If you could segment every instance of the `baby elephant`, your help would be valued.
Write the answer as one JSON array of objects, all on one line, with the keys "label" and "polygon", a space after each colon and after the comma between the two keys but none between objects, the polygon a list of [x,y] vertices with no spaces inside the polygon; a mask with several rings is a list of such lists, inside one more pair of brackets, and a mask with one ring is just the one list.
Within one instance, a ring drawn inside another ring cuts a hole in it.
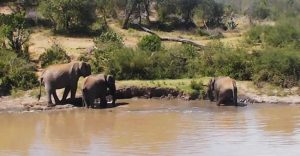
[{"label": "baby elephant", "polygon": [[[71,93],[71,99],[74,100],[76,95],[77,85],[78,81],[81,76],[85,77],[90,75],[91,73],[91,67],[88,63],[82,62],[70,62],[72,63],[62,64],[58,64],[52,65],[45,69],[42,74],[41,76],[40,83],[40,92],[38,98],[39,100],[41,96],[41,86],[44,81],[46,92],[47,92],[48,102],[48,106],[53,106],[52,99],[51,101],[51,96],[53,96],[56,104],[65,102],[70,91]],[[64,88],[64,93],[61,101],[59,100],[57,95],[56,92],[57,89],[61,89]]]},{"label": "baby elephant", "polygon": [[217,104],[219,106],[222,104],[227,104],[231,103],[232,104],[237,105],[237,89],[235,80],[230,78],[231,77],[215,77],[210,80],[208,86],[208,91],[207,91],[209,99],[212,101],[216,98]]},{"label": "baby elephant", "polygon": [[83,107],[84,105],[87,109],[89,107],[94,108],[94,105],[95,99],[100,98],[100,103],[102,107],[107,107],[107,103],[106,96],[110,94],[112,97],[112,104],[114,107],[116,99],[116,94],[115,96],[116,91],[115,80],[113,76],[111,75],[97,74],[99,75],[91,75],[86,78],[83,85],[82,89]]}]

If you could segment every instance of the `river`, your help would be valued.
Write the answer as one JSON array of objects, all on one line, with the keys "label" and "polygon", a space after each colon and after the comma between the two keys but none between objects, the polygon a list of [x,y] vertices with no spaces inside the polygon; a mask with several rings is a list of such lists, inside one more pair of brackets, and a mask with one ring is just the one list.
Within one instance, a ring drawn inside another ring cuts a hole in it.
[{"label": "river", "polygon": [[265,156],[284,155],[300,155],[300,105],[274,104],[252,104],[245,107],[217,107],[213,103],[202,101],[160,100],[118,100],[121,105],[115,108],[103,109],[78,109],[43,112],[11,113],[0,113],[0,155],[41,155],[45,156],[56,155],[201,155],[244,156],[261,155]]}]

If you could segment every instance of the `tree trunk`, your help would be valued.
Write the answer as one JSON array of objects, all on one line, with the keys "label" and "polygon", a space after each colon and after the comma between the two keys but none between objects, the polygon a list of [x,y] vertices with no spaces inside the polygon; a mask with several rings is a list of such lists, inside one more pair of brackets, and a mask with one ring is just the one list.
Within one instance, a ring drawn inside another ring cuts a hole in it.
[{"label": "tree trunk", "polygon": [[150,18],[150,9],[149,11],[150,7],[150,1],[148,0],[144,0],[144,4],[146,13],[146,18],[147,24],[150,24],[151,23]]},{"label": "tree trunk", "polygon": [[130,11],[126,13],[126,15],[122,28],[124,29],[128,29],[128,26],[129,20],[133,12],[137,5],[137,0],[134,0],[133,4],[132,5],[130,10],[128,10]]}]

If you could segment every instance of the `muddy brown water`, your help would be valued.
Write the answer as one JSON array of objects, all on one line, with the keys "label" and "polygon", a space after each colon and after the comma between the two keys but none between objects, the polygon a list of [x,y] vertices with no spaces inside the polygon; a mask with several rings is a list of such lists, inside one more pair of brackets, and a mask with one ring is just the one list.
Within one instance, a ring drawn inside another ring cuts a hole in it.
[{"label": "muddy brown water", "polygon": [[208,102],[172,100],[118,100],[124,104],[115,108],[91,110],[80,109],[45,112],[23,113],[0,113],[0,155],[41,155],[45,156],[52,155],[228,155],[245,156],[258,155],[300,155],[300,105],[272,104],[256,104],[245,107],[218,107]]}]

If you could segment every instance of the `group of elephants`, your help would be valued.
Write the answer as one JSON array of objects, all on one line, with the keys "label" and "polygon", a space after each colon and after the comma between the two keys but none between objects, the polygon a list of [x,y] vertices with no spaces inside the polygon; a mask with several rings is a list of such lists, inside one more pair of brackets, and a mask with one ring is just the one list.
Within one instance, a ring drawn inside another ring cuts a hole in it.
[{"label": "group of elephants", "polygon": [[[84,76],[85,78],[82,88],[82,94],[83,106],[88,107],[94,108],[95,104],[95,99],[100,99],[100,104],[104,107],[108,106],[107,105],[106,95],[112,95],[112,105],[115,105],[116,97],[116,89],[115,80],[112,75],[96,74],[98,75],[91,75],[91,67],[88,63],[82,62],[73,62],[65,64],[60,64],[52,65],[45,69],[42,74],[40,78],[40,92],[38,98],[39,100],[41,96],[41,86],[43,82],[47,93],[47,98],[48,106],[54,106],[56,104],[60,104],[65,103],[68,95],[71,91],[71,100],[75,99],[76,92],[79,78]],[[207,93],[209,99],[212,101],[216,100],[217,105],[226,104],[230,103],[236,105],[237,105],[237,89],[235,80],[234,80],[229,77],[217,77],[213,78],[209,81]],[[60,89],[64,88],[63,98],[60,101],[56,93],[56,89]],[[52,95],[55,101],[55,104],[52,101]]]}]

